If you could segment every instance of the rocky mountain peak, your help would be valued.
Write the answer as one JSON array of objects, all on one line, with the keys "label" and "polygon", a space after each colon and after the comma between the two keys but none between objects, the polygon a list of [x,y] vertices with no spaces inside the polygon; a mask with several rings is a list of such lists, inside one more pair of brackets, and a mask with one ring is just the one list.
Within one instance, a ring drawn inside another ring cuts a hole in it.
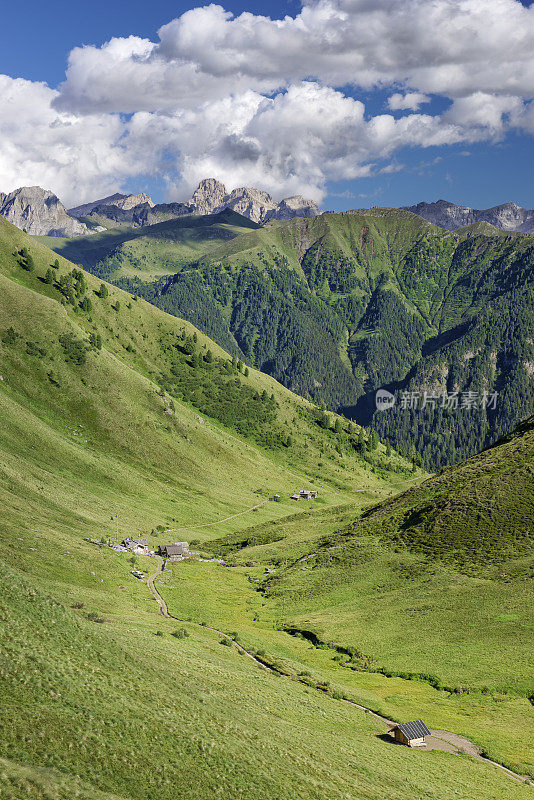
[{"label": "rocky mountain peak", "polygon": [[33,235],[47,235],[65,237],[71,237],[85,234],[89,232],[86,226],[70,216],[56,195],[50,191],[38,186],[16,188],[12,193],[0,195],[0,214],[13,224]]},{"label": "rocky mountain peak", "polygon": [[124,210],[129,210],[141,205],[148,204],[151,208],[155,205],[149,195],[145,193],[141,193],[137,194],[133,194],[126,196],[112,204]]},{"label": "rocky mountain peak", "polygon": [[301,195],[295,195],[283,200],[278,204],[276,218],[282,220],[297,217],[304,217],[308,218],[316,216],[322,213],[320,208],[315,202],[305,198]]},{"label": "rocky mountain peak", "polygon": [[148,194],[144,193],[126,195],[119,193],[118,193],[87,203],[71,208],[68,212],[70,215],[78,218],[87,216],[100,207],[111,206],[127,211],[137,207],[137,206],[147,204],[152,208],[154,204],[152,200]]},{"label": "rocky mountain peak", "polygon": [[211,178],[201,181],[189,204],[192,211],[202,214],[217,213],[225,208],[229,208],[257,223],[262,223],[272,219],[288,219],[298,216],[311,217],[320,214],[321,210],[313,201],[307,200],[301,196],[287,198],[278,203],[265,191],[254,187],[240,187],[233,190],[228,194],[224,185],[215,179]]},{"label": "rocky mountain peak", "polygon": [[192,209],[201,214],[208,214],[215,213],[223,209],[225,206],[228,195],[224,184],[213,178],[209,178],[201,181],[194,193],[190,202]]}]

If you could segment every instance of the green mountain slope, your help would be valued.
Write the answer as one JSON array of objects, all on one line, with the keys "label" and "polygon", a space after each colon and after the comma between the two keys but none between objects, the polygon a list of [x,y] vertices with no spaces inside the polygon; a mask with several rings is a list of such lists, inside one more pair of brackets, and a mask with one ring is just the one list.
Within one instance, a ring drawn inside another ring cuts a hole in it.
[{"label": "green mountain slope", "polygon": [[[519,420],[534,410],[532,283],[534,248],[532,236],[506,233],[480,223],[454,232],[442,230],[408,212],[384,208],[267,224],[263,229],[250,230],[212,248],[199,258],[186,258],[172,276],[148,284],[141,272],[137,278],[117,271],[111,278],[167,311],[190,319],[228,349],[302,395],[313,397],[367,425],[371,424],[407,453],[414,446],[429,467],[437,468],[470,455],[510,430]],[[385,387],[396,395],[396,406],[385,413],[375,413],[375,390]],[[458,392],[458,408],[449,409],[442,397]],[[423,408],[425,395],[435,399]]]},{"label": "green mountain slope", "polygon": [[[476,686],[489,685],[494,690],[528,695],[534,690],[526,665],[533,632],[525,611],[530,605],[534,528],[532,520],[533,491],[534,419],[528,420],[511,435],[484,452],[398,496],[366,510],[357,521],[329,534],[318,543],[316,554],[306,562],[307,570],[291,567],[281,578],[269,581],[269,588],[305,610],[305,618],[325,636],[340,638],[392,669],[436,673],[444,684]],[[446,641],[456,633],[463,637],[462,653],[448,659]],[[376,627],[366,628],[369,617],[366,608],[372,597],[383,602],[371,604]]]},{"label": "green mountain slope", "polygon": [[230,210],[226,210],[217,215],[191,216],[161,222],[138,229],[125,226],[117,226],[100,233],[67,239],[48,237],[35,237],[41,242],[71,261],[78,263],[98,276],[113,281],[123,277],[138,278],[144,281],[150,281],[165,275],[173,274],[180,268],[238,235],[258,227],[255,223]]},{"label": "green mountain slope", "polygon": [[[446,753],[408,754],[380,739],[385,726],[362,711],[302,684],[264,671],[202,624],[163,619],[144,582],[132,577],[130,556],[89,541],[145,534],[153,545],[175,538],[209,538],[293,516],[296,507],[286,497],[318,475],[321,485],[316,514],[330,505],[376,498],[405,486],[406,463],[380,446],[362,457],[348,433],[317,425],[317,410],[254,369],[246,376],[235,368],[227,355],[194,328],[111,286],[102,293],[100,281],[76,271],[61,258],[56,268],[50,251],[0,219],[0,401],[5,424],[0,431],[0,571],[3,590],[0,605],[0,794],[7,800],[71,800],[153,800],[225,798],[289,797],[314,800],[327,796],[377,800],[386,794],[395,800],[411,795],[446,800],[458,798],[466,785],[475,800],[524,797],[527,789],[490,766]],[[210,386],[233,397],[234,419],[221,410],[224,422],[198,408],[212,396]],[[237,571],[194,561],[191,566],[206,567],[208,580],[195,599],[200,600]],[[291,430],[292,443],[277,444],[265,432]],[[156,570],[154,559],[139,556],[136,565],[148,574]],[[160,581],[185,579],[175,565]],[[263,492],[282,494],[280,503],[268,502]],[[242,421],[256,427],[239,431]]]},{"label": "green mountain slope", "polygon": [[[530,664],[534,635],[529,609],[532,605],[534,419],[530,419],[486,451],[380,504],[369,504],[358,514],[353,506],[342,506],[313,515],[303,513],[274,524],[258,525],[230,536],[216,538],[204,545],[209,552],[220,554],[237,569],[255,575],[265,608],[258,613],[263,624],[241,623],[243,631],[255,641],[268,624],[291,633],[305,650],[313,676],[328,671],[331,690],[355,697],[362,703],[397,718],[422,716],[433,725],[467,735],[499,760],[533,771],[526,734],[534,692]],[[266,652],[288,664],[288,646],[273,633]],[[176,609],[185,606],[177,591],[167,594]],[[211,618],[215,623],[217,605],[211,600]],[[199,606],[197,613],[206,615],[209,611]]]}]

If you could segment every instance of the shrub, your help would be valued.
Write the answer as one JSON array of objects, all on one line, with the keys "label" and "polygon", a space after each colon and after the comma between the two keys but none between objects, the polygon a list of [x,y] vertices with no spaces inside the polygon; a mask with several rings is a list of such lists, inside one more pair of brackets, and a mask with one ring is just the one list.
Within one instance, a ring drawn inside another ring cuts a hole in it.
[{"label": "shrub", "polygon": [[219,642],[221,645],[229,647],[232,647],[232,643],[231,639],[227,638],[222,638]]},{"label": "shrub", "polygon": [[59,341],[64,351],[66,362],[71,362],[77,365],[83,365],[86,361],[86,347],[84,342],[76,337],[74,334],[69,332],[60,336]]},{"label": "shrub", "polygon": [[19,338],[21,338],[19,334],[15,332],[15,330],[11,327],[3,331],[1,339],[3,343],[7,345],[11,345],[16,344]]},{"label": "shrub", "polygon": [[181,639],[188,637],[190,636],[189,632],[184,627],[178,629],[171,633],[171,634],[174,638]]}]

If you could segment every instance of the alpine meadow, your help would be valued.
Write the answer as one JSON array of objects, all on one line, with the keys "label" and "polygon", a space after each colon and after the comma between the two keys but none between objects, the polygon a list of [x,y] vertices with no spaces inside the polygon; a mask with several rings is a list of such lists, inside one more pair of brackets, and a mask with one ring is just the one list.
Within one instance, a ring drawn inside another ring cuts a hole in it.
[{"label": "alpine meadow", "polygon": [[387,0],[271,0],[266,5],[93,2],[88,12],[31,1],[4,9],[0,41],[0,642],[0,800],[526,800],[532,796],[534,505],[534,207],[529,169],[534,160],[534,4],[529,0]]}]

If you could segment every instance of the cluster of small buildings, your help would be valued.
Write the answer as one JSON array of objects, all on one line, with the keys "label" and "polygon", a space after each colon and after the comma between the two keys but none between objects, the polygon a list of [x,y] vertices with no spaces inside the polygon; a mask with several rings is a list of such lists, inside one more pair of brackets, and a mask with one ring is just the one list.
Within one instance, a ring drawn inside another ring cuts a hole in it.
[{"label": "cluster of small buildings", "polygon": [[307,500],[316,499],[318,495],[317,490],[301,489],[298,493],[292,495],[290,498],[297,501],[302,500]]},{"label": "cluster of small buildings", "polygon": [[[189,546],[187,542],[173,543],[175,544],[161,545],[158,548],[158,554],[170,561],[178,561],[188,558],[190,554],[189,550]],[[123,551],[129,551],[139,555],[151,555],[152,553],[148,540],[145,538],[128,538],[123,541],[121,545],[118,545],[114,548]]]},{"label": "cluster of small buildings", "polygon": [[148,555],[150,551],[149,550],[149,541],[145,538],[134,539],[130,538],[126,538],[122,543],[123,548],[136,554],[143,555]]}]

